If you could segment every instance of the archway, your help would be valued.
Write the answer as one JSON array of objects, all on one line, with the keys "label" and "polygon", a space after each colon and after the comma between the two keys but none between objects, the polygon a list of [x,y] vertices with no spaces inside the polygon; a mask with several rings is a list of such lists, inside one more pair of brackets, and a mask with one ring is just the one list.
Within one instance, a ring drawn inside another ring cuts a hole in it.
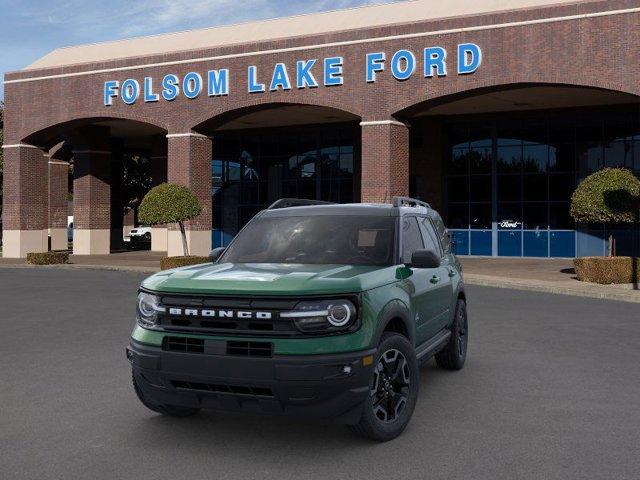
[{"label": "archway", "polygon": [[213,138],[212,167],[212,243],[213,247],[226,245],[246,222],[259,211],[280,198],[295,197],[346,203],[359,201],[360,177],[360,117],[331,107],[293,104],[267,104],[231,111],[206,121],[196,127],[195,131]]},{"label": "archway", "polygon": [[[67,242],[72,243],[74,254],[107,254],[112,251],[127,248],[131,243],[125,241],[130,231],[136,224],[136,212],[143,195],[154,185],[167,180],[167,152],[166,129],[144,122],[125,119],[100,117],[96,118],[77,119],[47,127],[25,137],[22,143],[39,147],[48,161],[49,194],[47,203],[41,207],[48,210],[48,232],[51,250],[67,249]],[[145,236],[140,244],[143,248],[151,247]],[[71,172],[71,181],[67,181],[67,172]],[[164,232],[164,250],[166,250],[166,232]],[[73,207],[67,208],[68,198]]]},{"label": "archway", "polygon": [[[578,182],[590,173],[605,166],[624,167],[640,172],[640,98],[626,93],[565,85],[517,84],[482,89],[429,100],[402,110],[396,115],[411,124],[411,193],[429,201],[441,211],[452,231],[458,254],[467,255],[524,257],[567,257],[603,254],[605,233],[602,226],[575,225],[569,214],[570,196]],[[619,233],[623,252],[631,253],[638,248],[638,235],[628,229]]]}]

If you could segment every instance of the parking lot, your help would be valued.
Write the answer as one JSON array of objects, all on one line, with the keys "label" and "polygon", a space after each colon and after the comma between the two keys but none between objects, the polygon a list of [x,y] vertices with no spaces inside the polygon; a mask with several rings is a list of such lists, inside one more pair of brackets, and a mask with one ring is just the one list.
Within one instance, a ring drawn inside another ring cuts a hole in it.
[{"label": "parking lot", "polygon": [[355,438],[345,427],[265,417],[207,412],[188,419],[164,418],[143,408],[130,386],[130,369],[123,353],[133,322],[135,292],[142,274],[93,270],[5,269],[0,269],[0,358],[0,479],[129,479],[133,478],[290,479],[322,478],[381,479],[540,479],[545,478],[640,479],[640,375],[640,316],[638,304],[482,287],[469,287],[470,338],[468,364],[462,372],[443,372],[430,363],[422,368],[421,394],[412,422],[400,439],[382,445]]}]

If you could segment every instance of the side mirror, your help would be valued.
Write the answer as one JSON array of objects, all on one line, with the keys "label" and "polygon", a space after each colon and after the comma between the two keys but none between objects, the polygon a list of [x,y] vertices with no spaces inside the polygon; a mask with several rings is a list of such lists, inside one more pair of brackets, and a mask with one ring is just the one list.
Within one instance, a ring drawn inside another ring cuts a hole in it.
[{"label": "side mirror", "polygon": [[438,268],[441,264],[441,259],[439,255],[435,252],[431,250],[421,249],[413,252],[410,266],[414,268]]},{"label": "side mirror", "polygon": [[219,247],[214,249],[210,252],[209,259],[211,263],[216,263],[218,259],[219,259],[226,249],[225,247]]}]

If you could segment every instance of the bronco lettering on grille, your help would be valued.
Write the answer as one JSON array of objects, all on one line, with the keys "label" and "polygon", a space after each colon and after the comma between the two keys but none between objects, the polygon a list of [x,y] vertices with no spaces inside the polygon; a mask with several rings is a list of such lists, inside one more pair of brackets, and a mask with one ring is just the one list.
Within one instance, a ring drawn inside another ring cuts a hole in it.
[{"label": "bronco lettering on grille", "polygon": [[173,307],[169,309],[169,314],[176,316],[187,316],[215,318],[257,319],[266,320],[272,319],[272,312],[256,311],[246,311],[224,310],[210,310],[212,309],[201,310],[189,308],[190,309],[177,308]]}]

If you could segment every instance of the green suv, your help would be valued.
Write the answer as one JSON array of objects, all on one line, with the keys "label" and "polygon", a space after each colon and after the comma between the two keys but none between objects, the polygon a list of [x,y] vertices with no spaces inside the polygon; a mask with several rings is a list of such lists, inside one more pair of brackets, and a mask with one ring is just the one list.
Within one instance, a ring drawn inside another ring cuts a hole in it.
[{"label": "green suv", "polygon": [[456,371],[465,365],[468,330],[465,295],[460,264],[451,251],[448,233],[440,216],[424,202],[397,196],[391,204],[332,204],[303,200],[283,199],[256,215],[226,248],[213,250],[210,263],[161,272],[143,281],[138,296],[136,325],[126,354],[133,367],[133,384],[141,402],[151,410],[173,416],[189,416],[203,409],[255,412],[331,420],[351,425],[355,432],[378,441],[390,440],[403,432],[415,408],[420,384],[420,364],[433,356],[440,367]]}]

